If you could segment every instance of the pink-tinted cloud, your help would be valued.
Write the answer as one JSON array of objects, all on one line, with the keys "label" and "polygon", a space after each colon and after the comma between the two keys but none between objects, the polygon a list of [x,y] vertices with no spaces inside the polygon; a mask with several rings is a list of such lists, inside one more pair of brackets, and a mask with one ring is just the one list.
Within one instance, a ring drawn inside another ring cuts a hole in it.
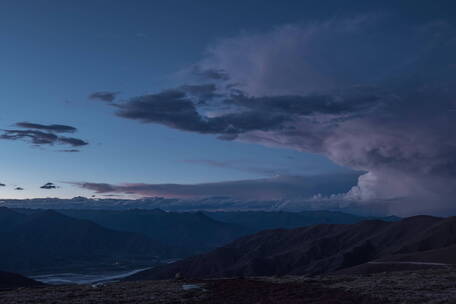
[{"label": "pink-tinted cloud", "polygon": [[93,183],[87,182],[74,184],[82,188],[94,191],[97,193],[116,193],[129,194],[134,196],[147,197],[184,198],[186,199],[203,198],[219,196],[248,200],[268,200],[291,199],[300,199],[309,198],[315,195],[329,195],[335,193],[342,193],[346,192],[355,184],[359,174],[334,174],[330,175],[324,175],[303,177],[295,176],[283,176],[271,178],[223,182],[192,184],[155,184],[133,183],[116,185],[103,183]]},{"label": "pink-tinted cloud", "polygon": [[[147,123],[156,123],[180,130],[216,135],[222,140],[238,140],[322,154],[338,164],[356,170],[369,172],[359,178],[358,184],[345,194],[345,199],[367,202],[378,200],[400,200],[410,213],[427,208],[443,209],[453,206],[456,188],[456,122],[454,109],[456,92],[456,71],[450,63],[456,60],[456,30],[448,24],[437,22],[420,26],[410,26],[402,22],[393,27],[389,16],[364,16],[357,18],[319,22],[303,25],[288,25],[263,33],[244,33],[238,36],[220,40],[208,50],[207,57],[196,65],[199,77],[206,72],[217,71],[212,79],[211,94],[204,98],[181,86],[154,94],[135,97],[115,106],[118,116]],[[198,196],[197,188],[180,185],[174,187],[174,192],[183,196]],[[153,184],[150,194],[168,193],[169,188]],[[228,188],[210,186],[215,190],[226,194]],[[134,188],[148,188],[144,185],[130,185]]]}]

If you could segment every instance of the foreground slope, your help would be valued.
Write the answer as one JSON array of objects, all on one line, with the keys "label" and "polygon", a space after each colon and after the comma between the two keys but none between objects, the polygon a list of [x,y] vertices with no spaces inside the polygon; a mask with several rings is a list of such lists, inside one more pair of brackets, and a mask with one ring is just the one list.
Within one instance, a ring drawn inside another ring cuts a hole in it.
[{"label": "foreground slope", "polygon": [[22,287],[31,287],[42,286],[45,285],[39,282],[23,276],[15,273],[7,272],[0,271],[0,290],[11,289]]},{"label": "foreground slope", "polygon": [[378,220],[365,221],[355,224],[325,224],[289,230],[269,230],[242,238],[207,254],[193,257],[171,264],[163,266],[136,274],[129,279],[160,279],[173,277],[176,273],[180,273],[185,277],[197,278],[220,277],[316,274],[327,273],[354,266],[378,259],[393,259],[399,255],[423,255],[432,250],[450,250],[444,254],[456,256],[453,245],[456,245],[456,235],[455,231],[456,217],[445,219],[428,216],[417,216],[404,219],[398,222],[389,222]]},{"label": "foreground slope", "polygon": [[[93,287],[89,285],[82,285],[50,286],[38,289],[34,288],[20,289],[0,293],[0,303],[5,304],[53,304],[57,303],[68,304],[79,304],[83,303],[102,304],[108,303],[113,304],[175,304],[179,303],[194,304],[250,304],[255,303],[260,304],[339,304],[343,303],[372,304],[383,304],[388,302],[365,295],[360,295],[340,289],[335,289],[318,284],[303,284],[292,282],[279,283],[247,279],[224,279],[216,280],[185,282],[180,281],[128,282],[108,284],[101,287]],[[203,287],[189,290],[183,289],[186,285]]]},{"label": "foreground slope", "polygon": [[[0,304],[37,304],[53,304],[57,303],[72,304],[91,303],[95,304],[110,303],[126,304],[149,303],[172,304],[180,303],[195,304],[250,304],[254,303],[269,304],[381,304],[424,303],[428,304],[445,303],[456,303],[456,267],[448,267],[444,269],[436,269],[396,272],[386,272],[369,275],[339,275],[305,276],[267,277],[199,280],[164,280],[108,283],[102,286],[76,285],[47,286],[40,288],[23,288],[0,292]],[[197,287],[191,289],[187,287]]]}]

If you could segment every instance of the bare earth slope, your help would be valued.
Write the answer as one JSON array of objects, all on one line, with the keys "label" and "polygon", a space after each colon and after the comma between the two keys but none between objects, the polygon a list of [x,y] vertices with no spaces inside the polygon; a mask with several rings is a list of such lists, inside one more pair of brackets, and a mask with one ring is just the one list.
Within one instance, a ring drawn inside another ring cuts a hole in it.
[{"label": "bare earth slope", "polygon": [[[161,279],[172,278],[177,272],[188,278],[289,275],[316,274],[328,273],[355,266],[379,259],[392,261],[399,256],[406,256],[420,258],[424,261],[431,262],[440,255],[449,257],[446,261],[452,261],[455,254],[456,236],[455,230],[456,224],[456,217],[445,219],[427,216],[416,216],[397,222],[387,222],[378,220],[366,221],[355,224],[327,224],[289,230],[269,230],[245,237],[206,254],[193,257],[171,264],[139,273],[129,279],[135,280],[146,279]],[[435,257],[430,250],[436,250]]]}]

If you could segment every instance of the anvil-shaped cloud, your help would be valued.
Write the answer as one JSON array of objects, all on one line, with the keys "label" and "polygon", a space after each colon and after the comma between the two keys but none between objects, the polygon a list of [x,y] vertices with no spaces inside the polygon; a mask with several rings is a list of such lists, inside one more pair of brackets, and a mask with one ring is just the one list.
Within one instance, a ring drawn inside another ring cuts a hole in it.
[{"label": "anvil-shaped cloud", "polygon": [[[206,58],[189,69],[199,79],[204,78],[205,82],[193,83],[156,93],[132,98],[125,102],[114,104],[118,116],[143,122],[160,124],[180,130],[217,135],[220,139],[245,141],[323,154],[336,163],[349,168],[368,172],[359,178],[358,184],[344,195],[344,199],[367,202],[394,199],[402,202],[397,206],[412,213],[416,210],[453,208],[456,190],[456,31],[449,24],[438,22],[412,26],[388,16],[369,15],[357,18],[280,27],[270,32],[254,34],[245,33],[239,36],[221,40],[210,49]],[[129,188],[136,193],[138,188],[147,189],[145,185],[120,186],[123,192]],[[151,185],[151,193],[168,191]],[[100,191],[97,185],[81,184],[85,187]],[[173,189],[186,194],[187,186]],[[264,186],[263,195],[271,195]],[[290,190],[283,185],[284,192]]]}]

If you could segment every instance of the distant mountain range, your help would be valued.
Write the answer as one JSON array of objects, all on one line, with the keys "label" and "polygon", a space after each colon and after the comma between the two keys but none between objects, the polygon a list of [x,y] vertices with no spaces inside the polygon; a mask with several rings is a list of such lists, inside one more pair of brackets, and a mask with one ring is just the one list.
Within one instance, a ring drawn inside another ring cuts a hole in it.
[{"label": "distant mountain range", "polygon": [[159,209],[149,210],[97,210],[67,209],[54,211],[35,209],[10,209],[2,207],[0,211],[0,270],[25,273],[99,267],[110,267],[114,265],[145,266],[152,266],[160,260],[186,257],[207,252],[247,235],[266,229],[302,227],[320,223],[356,223],[367,218],[336,212],[311,211],[303,212],[265,212],[261,211],[243,212],[166,212]]},{"label": "distant mountain range", "polygon": [[19,213],[6,208],[0,208],[0,269],[5,271],[22,272],[75,268],[86,266],[101,265],[113,265],[117,263],[145,263],[150,264],[154,260],[172,255],[171,250],[164,245],[143,235],[135,233],[115,231],[100,226],[90,221],[75,219],[53,211],[41,211],[28,215]]},{"label": "distant mountain range", "polygon": [[251,232],[239,226],[215,220],[201,212],[187,212],[183,213],[173,212],[166,212],[159,209],[149,210],[144,210],[134,209],[121,211],[115,210],[59,210],[61,213],[75,218],[89,220],[102,226],[113,230],[134,232],[143,234],[166,245],[180,248],[182,255],[191,255],[204,252],[225,244]]},{"label": "distant mountain range", "polygon": [[416,216],[396,222],[373,220],[364,221],[354,224],[323,224],[288,230],[283,229],[263,231],[240,239],[206,254],[193,257],[135,274],[130,279],[134,280],[145,279],[164,279],[173,277],[179,272],[183,277],[192,278],[247,276],[257,276],[319,274],[354,269],[373,261],[378,265],[394,265],[397,270],[403,265],[429,265],[443,263],[456,264],[456,217],[442,219],[429,216]]},{"label": "distant mountain range", "polygon": [[[148,210],[159,209],[171,212],[192,212],[201,211],[216,212],[221,210],[234,212],[239,211],[261,211],[272,212],[276,211],[297,212],[312,210],[322,210],[335,211],[366,216],[384,216],[389,214],[390,205],[386,203],[365,205],[354,202],[341,205],[339,201],[324,200],[320,202],[310,199],[299,199],[291,200],[287,199],[275,200],[254,200],[236,199],[224,196],[216,196],[204,198],[187,199],[154,197],[150,197],[138,199],[106,198],[88,198],[79,196],[71,199],[47,198],[21,199],[0,199],[0,206],[11,208],[40,209],[51,209],[55,210],[68,209],[101,210],[128,210],[135,209]],[[320,187],[328,181],[326,176],[320,176]],[[312,188],[311,184],[306,180],[306,184]],[[353,180],[356,184],[357,177]],[[323,191],[323,187],[317,192]],[[351,188],[350,185],[346,190]],[[346,192],[345,190],[340,193]]]},{"label": "distant mountain range", "polygon": [[[64,214],[76,218],[89,220],[108,228],[116,230],[142,233],[167,245],[178,247],[188,255],[204,252],[226,244],[242,236],[248,235],[265,229],[294,228],[323,223],[355,223],[369,218],[339,212],[321,211],[289,212],[248,211],[230,212],[166,212],[160,209],[148,210],[132,209],[134,210],[57,210]],[[392,221],[400,219],[395,217],[389,217],[384,219]]]}]

